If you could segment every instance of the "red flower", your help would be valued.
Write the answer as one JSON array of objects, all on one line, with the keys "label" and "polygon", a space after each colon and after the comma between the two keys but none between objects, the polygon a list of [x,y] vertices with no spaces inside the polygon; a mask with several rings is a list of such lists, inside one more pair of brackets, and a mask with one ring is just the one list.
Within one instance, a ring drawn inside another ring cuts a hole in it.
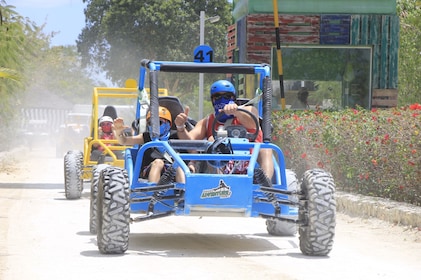
[{"label": "red flower", "polygon": [[421,104],[415,103],[413,105],[412,103],[409,107],[410,110],[421,110]]},{"label": "red flower", "polygon": [[302,153],[304,154],[301,154],[301,158],[304,159],[307,157],[306,153]]},{"label": "red flower", "polygon": [[387,134],[383,137],[385,138],[381,141],[382,144],[386,143],[389,139],[390,138],[389,134]]}]

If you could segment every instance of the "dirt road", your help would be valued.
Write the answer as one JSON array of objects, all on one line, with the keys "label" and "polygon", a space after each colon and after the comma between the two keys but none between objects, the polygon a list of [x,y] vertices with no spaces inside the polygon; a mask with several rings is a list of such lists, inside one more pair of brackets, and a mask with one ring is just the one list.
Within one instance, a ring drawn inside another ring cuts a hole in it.
[{"label": "dirt road", "polygon": [[123,255],[101,255],[96,248],[96,236],[90,234],[88,229],[89,211],[89,186],[85,184],[85,189],[82,199],[71,201],[65,199],[63,187],[63,160],[54,158],[54,151],[34,150],[22,164],[4,166],[0,174],[0,280],[23,279],[39,280],[62,279],[199,279],[301,279],[418,279],[421,274],[421,231],[394,225],[374,219],[367,220],[348,216],[338,213],[335,244],[329,257],[309,257],[302,255],[299,249],[298,237],[274,237],[267,234],[264,220],[251,218],[170,217],[133,224],[131,228],[129,250]]}]

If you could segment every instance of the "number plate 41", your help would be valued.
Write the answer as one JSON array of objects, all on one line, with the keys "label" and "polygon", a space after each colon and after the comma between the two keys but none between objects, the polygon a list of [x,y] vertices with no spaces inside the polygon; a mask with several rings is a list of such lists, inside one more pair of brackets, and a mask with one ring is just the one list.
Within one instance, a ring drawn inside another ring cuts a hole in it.
[{"label": "number plate 41", "polygon": [[213,62],[213,50],[210,46],[206,45],[200,45],[194,49],[194,62],[201,62],[199,63],[208,62]]}]

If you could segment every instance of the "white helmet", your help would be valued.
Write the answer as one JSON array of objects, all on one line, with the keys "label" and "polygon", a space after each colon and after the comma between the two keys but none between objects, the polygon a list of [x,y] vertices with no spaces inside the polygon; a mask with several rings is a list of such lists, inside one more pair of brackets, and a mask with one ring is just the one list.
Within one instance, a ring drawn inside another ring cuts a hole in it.
[{"label": "white helmet", "polygon": [[111,117],[107,116],[102,116],[99,120],[99,125],[100,125],[105,122],[109,122],[113,123],[113,119]]}]

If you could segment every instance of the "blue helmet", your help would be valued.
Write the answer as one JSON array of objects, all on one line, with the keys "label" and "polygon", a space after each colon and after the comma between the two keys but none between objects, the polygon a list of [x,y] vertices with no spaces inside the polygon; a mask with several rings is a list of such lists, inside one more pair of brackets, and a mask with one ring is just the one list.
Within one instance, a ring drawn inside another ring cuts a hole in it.
[{"label": "blue helmet", "polygon": [[[224,108],[225,105],[233,103],[236,98],[235,88],[232,83],[226,80],[219,80],[211,84],[210,95],[215,112],[215,116],[218,115],[220,110]],[[235,117],[232,115],[224,115],[220,117],[219,116],[218,121],[224,123],[229,119]]]},{"label": "blue helmet", "polygon": [[227,92],[232,93],[237,98],[236,93],[234,85],[230,82],[226,80],[218,80],[211,85],[210,91],[210,95],[211,99],[212,97],[215,93],[223,92]]}]

